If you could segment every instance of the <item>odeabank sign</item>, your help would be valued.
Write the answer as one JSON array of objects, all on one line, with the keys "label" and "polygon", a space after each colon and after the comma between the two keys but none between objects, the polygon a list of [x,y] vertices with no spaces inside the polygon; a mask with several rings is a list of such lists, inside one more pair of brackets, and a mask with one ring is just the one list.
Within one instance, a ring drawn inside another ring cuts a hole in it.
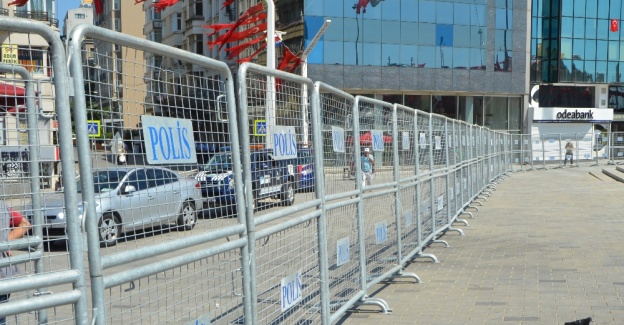
[{"label": "odeabank sign", "polygon": [[613,121],[613,109],[579,108],[550,108],[534,107],[533,122],[540,123],[607,123]]}]

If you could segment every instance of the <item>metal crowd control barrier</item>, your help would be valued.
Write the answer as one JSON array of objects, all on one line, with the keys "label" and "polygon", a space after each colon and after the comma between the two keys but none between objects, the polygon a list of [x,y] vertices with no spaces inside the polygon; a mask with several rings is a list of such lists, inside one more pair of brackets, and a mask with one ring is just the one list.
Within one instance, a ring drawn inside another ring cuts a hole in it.
[{"label": "metal crowd control barrier", "polygon": [[610,156],[612,164],[621,164],[624,160],[624,132],[613,132],[610,137]]},{"label": "metal crowd control barrier", "polygon": [[[241,154],[236,121],[234,83],[226,63],[157,43],[88,25],[79,25],[70,34],[69,56],[74,92],[74,116],[81,175],[80,182],[86,215],[85,224],[93,307],[93,321],[97,324],[119,324],[139,319],[143,322],[228,323],[252,323],[250,303],[249,274],[244,202],[235,198],[243,198]],[[163,68],[159,62],[172,61],[203,69],[205,74],[189,75]],[[95,49],[120,48],[124,55],[120,57],[111,52],[89,52],[82,39],[92,39],[98,45]],[[108,117],[123,119],[111,125],[102,125],[100,138],[93,130]],[[205,153],[213,157],[208,161],[196,161]],[[213,209],[213,203],[224,203],[219,211]],[[214,198],[219,191],[230,199]],[[233,211],[237,211],[237,217],[230,221]]]},{"label": "metal crowd control barrier", "polygon": [[[48,217],[43,209],[50,192],[49,169],[55,159],[48,157],[45,164],[41,164],[44,154],[59,155],[52,145],[44,146],[41,137],[46,135],[48,144],[52,144],[50,133],[43,132],[42,127],[48,124],[51,117],[42,111],[43,102],[36,102],[34,73],[38,79],[52,71],[58,79],[54,84],[54,103],[44,103],[56,108],[56,119],[66,125],[71,124],[66,61],[62,43],[57,33],[44,24],[21,19],[1,18],[0,29],[9,35],[3,45],[18,47],[33,59],[28,70],[21,65],[2,64],[1,71],[7,93],[3,100],[7,114],[3,117],[7,123],[16,123],[16,128],[11,127],[0,151],[9,152],[9,162],[3,162],[2,190],[0,199],[28,218],[32,225],[31,234],[17,240],[0,244],[3,257],[10,248],[15,256],[3,258],[0,267],[20,266],[23,274],[13,274],[11,278],[2,280],[0,295],[10,295],[8,303],[0,304],[0,318],[7,317],[9,322],[42,324],[74,322],[84,324],[88,323],[87,295],[79,230],[80,223],[78,209],[71,208],[65,209],[63,215],[67,223],[66,233],[73,237],[67,240],[67,251],[58,253],[44,253],[44,247],[53,247],[52,242],[46,239],[43,227]],[[72,149],[71,128],[58,129],[58,142],[60,149],[60,159],[63,169],[71,174],[75,170]],[[77,207],[75,183],[65,188],[65,194],[59,203],[64,207]],[[47,50],[36,45],[31,42],[44,42],[50,46]],[[20,33],[27,36],[29,44],[24,44]],[[21,151],[19,155],[10,154],[11,148]],[[0,226],[8,232],[8,223]],[[43,57],[49,55],[50,61],[42,61]],[[53,308],[54,313],[48,314],[48,308]]]}]

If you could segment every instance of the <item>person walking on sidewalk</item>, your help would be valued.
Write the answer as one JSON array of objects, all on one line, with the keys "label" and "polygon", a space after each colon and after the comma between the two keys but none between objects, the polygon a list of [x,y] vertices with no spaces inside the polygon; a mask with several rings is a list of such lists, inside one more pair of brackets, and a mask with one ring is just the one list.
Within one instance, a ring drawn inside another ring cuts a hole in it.
[{"label": "person walking on sidewalk", "polygon": [[372,180],[375,166],[375,161],[373,156],[370,152],[370,148],[364,148],[363,155],[361,159],[361,167],[363,176],[362,177],[362,187],[369,186],[372,184]]},{"label": "person walking on sidewalk", "polygon": [[574,146],[572,142],[573,141],[568,141],[565,146],[565,151],[566,149],[564,161],[564,166],[566,165],[568,158],[572,167],[573,163]]}]

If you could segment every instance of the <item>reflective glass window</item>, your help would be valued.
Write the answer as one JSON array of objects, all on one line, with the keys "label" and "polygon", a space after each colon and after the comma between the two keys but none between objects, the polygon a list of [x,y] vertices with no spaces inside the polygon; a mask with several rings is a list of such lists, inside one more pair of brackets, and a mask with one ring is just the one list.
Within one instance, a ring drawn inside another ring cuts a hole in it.
[{"label": "reflective glass window", "polygon": [[472,48],[470,49],[469,50],[470,59],[469,66],[470,64],[470,69],[485,70],[484,59],[484,50],[482,49],[476,49]]},{"label": "reflective glass window", "polygon": [[421,66],[424,68],[432,68],[436,67],[436,47],[430,46],[419,46],[418,49],[418,57],[417,66]]},{"label": "reflective glass window", "polygon": [[608,61],[607,67],[608,71],[607,72],[608,82],[611,83],[617,82],[618,83],[622,81],[621,74],[620,63],[618,62],[614,62],[610,61],[609,63]]},{"label": "reflective glass window", "polygon": [[459,102],[458,109],[458,118],[461,120],[471,124],[483,125],[483,97],[479,96],[460,96],[458,102]]},{"label": "reflective glass window", "polygon": [[619,52],[620,48],[619,46],[620,42],[619,42],[612,41],[608,42],[608,59],[611,61],[619,61],[620,54]]},{"label": "reflective glass window", "polygon": [[324,15],[323,4],[324,0],[304,0],[305,15],[316,16],[322,16]]},{"label": "reflective glass window", "polygon": [[470,66],[470,49],[466,48],[459,48],[455,47],[454,49],[453,47],[453,58],[452,67],[458,69],[468,69]]},{"label": "reflective glass window", "polygon": [[418,45],[436,45],[436,41],[435,37],[436,33],[436,25],[434,24],[421,23],[419,24],[418,25]]},{"label": "reflective glass window", "polygon": [[586,19],[585,28],[585,38],[588,39],[596,39],[597,37],[597,20],[595,19]]},{"label": "reflective glass window", "polygon": [[495,5],[498,8],[507,8],[512,9],[513,1],[511,0],[496,0]]},{"label": "reflective glass window", "polygon": [[345,65],[358,65],[362,64],[361,49],[361,44],[359,44],[359,46],[356,50],[356,44],[354,43],[346,42],[344,43],[343,44],[343,61]]},{"label": "reflective glass window", "polygon": [[470,25],[470,15],[471,5],[469,4],[456,3],[455,5],[454,3],[454,9],[453,14],[454,12],[453,23],[456,25]]},{"label": "reflective glass window", "polygon": [[405,95],[404,98],[404,105],[412,108],[421,110],[426,112],[430,112],[431,102],[431,96],[429,95]]},{"label": "reflective glass window", "polygon": [[381,32],[382,28],[382,24],[380,20],[366,19],[360,20],[360,29],[361,27],[360,36],[360,41],[367,43],[381,43],[382,41]]},{"label": "reflective glass window", "polygon": [[574,18],[573,23],[573,37],[578,38],[584,38],[585,36],[585,19],[583,18]]},{"label": "reflective glass window", "polygon": [[[328,17],[342,17],[346,16],[343,8],[345,4],[341,1],[329,0],[323,0],[323,6],[324,4],[323,12],[324,10],[324,15]],[[305,6],[305,10],[308,10],[309,7]]]},{"label": "reflective glass window", "polygon": [[418,24],[413,22],[401,22],[400,25],[401,31],[400,35],[401,39],[401,44],[408,45],[414,45],[418,44]]},{"label": "reflective glass window", "polygon": [[585,40],[585,59],[590,60],[595,60],[596,58],[596,41],[594,40]]},{"label": "reflective glass window", "polygon": [[385,44],[382,48],[381,46],[383,65],[386,66],[399,66],[401,65],[400,60],[400,45],[396,44]]},{"label": "reflective glass window", "polygon": [[380,43],[364,43],[362,46],[362,65],[380,66],[382,65],[381,56],[381,49],[382,47]]},{"label": "reflective glass window", "polygon": [[572,45],[572,39],[570,38],[562,38],[561,41],[561,53],[560,57],[563,58],[571,58],[573,54]]},{"label": "reflective glass window", "polygon": [[596,67],[595,82],[606,82],[607,80],[607,62],[605,61],[596,61]]},{"label": "reflective glass window", "polygon": [[453,36],[454,38],[453,43],[455,47],[470,47],[471,43],[471,31],[470,27],[466,26],[461,26],[455,25],[453,29]]},{"label": "reflective glass window", "polygon": [[507,97],[485,97],[485,121],[484,125],[490,129],[499,130],[504,130],[508,129],[508,122],[507,117],[508,113],[507,106]]},{"label": "reflective glass window", "polygon": [[611,1],[609,9],[609,16],[608,18],[620,17],[622,5],[620,1]]},{"label": "reflective glass window", "polygon": [[573,16],[574,8],[574,7],[571,3],[567,3],[562,6],[561,11],[562,16],[566,17],[570,17]]},{"label": "reflective glass window", "polygon": [[586,7],[585,16],[589,18],[597,18],[597,9],[598,5],[597,4],[597,0],[586,0]]},{"label": "reflective glass window", "polygon": [[361,42],[362,38],[359,31],[361,27],[361,20],[353,18],[344,18],[342,24],[344,29],[343,32],[344,42],[355,42],[358,38]]},{"label": "reflective glass window", "polygon": [[597,41],[596,58],[598,60],[607,60],[608,54],[608,42],[606,41],[599,40]]},{"label": "reflective glass window", "polygon": [[449,2],[445,2],[439,1],[436,4],[436,23],[439,24],[453,24],[453,4]]},{"label": "reflective glass window", "polygon": [[446,47],[452,47],[453,45],[453,25],[438,25],[440,24],[436,25],[436,45]]},{"label": "reflective glass window", "polygon": [[511,43],[511,32],[506,30],[496,30],[495,41],[495,56],[494,67],[495,71],[511,71],[511,52],[512,48]]},{"label": "reflective glass window", "polygon": [[400,55],[401,61],[400,63],[405,65],[408,66],[416,67],[417,57],[417,47],[414,45],[401,45],[400,48]]},{"label": "reflective glass window", "polygon": [[585,67],[585,61],[581,60],[572,60],[573,67],[572,80],[574,82],[586,82],[587,80],[587,74],[584,67]]},{"label": "reflective glass window", "polygon": [[574,15],[578,17],[580,17],[584,16],[585,11],[586,1],[584,0],[574,0]]},{"label": "reflective glass window", "polygon": [[471,37],[470,38],[470,47],[483,49],[486,48],[485,43],[487,39],[487,30],[486,28],[476,27],[474,26],[469,28],[471,29],[470,33]]},{"label": "reflective glass window", "polygon": [[496,21],[495,25],[496,29],[511,29],[512,23],[512,12],[511,10],[501,9],[496,9]]},{"label": "reflective glass window", "polygon": [[457,96],[446,96],[432,95],[432,113],[443,115],[448,117],[456,119],[457,117]]},{"label": "reflective glass window", "polygon": [[599,39],[609,39],[610,33],[611,35],[610,28],[610,20],[604,19],[599,19],[597,22],[597,34],[596,38]]},{"label": "reflective glass window", "polygon": [[610,18],[609,4],[610,0],[598,0],[597,18],[601,18],[606,19]]},{"label": "reflective glass window", "polygon": [[418,2],[416,1],[401,1],[401,21],[406,21],[413,22],[418,21]]},{"label": "reflective glass window", "polygon": [[343,18],[331,18],[331,24],[327,28],[323,36],[324,41],[344,41],[344,33],[345,29],[343,23]]},{"label": "reflective glass window", "polygon": [[344,64],[343,57],[343,42],[324,41],[324,64]]},{"label": "reflective glass window", "polygon": [[402,16],[401,7],[401,2],[405,1],[394,1],[384,1],[379,3],[378,7],[380,7],[381,13],[381,19],[388,21],[400,21]]},{"label": "reflective glass window", "polygon": [[620,49],[619,54],[619,61],[624,61],[624,42],[620,42],[619,45]]},{"label": "reflective glass window", "polygon": [[559,81],[562,82],[570,82],[572,78],[571,72],[572,62],[571,60],[560,60],[559,73]]},{"label": "reflective glass window", "polygon": [[418,12],[419,22],[424,23],[435,23],[435,17],[436,19],[435,10],[435,1],[420,1],[419,4],[419,8]]},{"label": "reflective glass window", "polygon": [[401,44],[401,25],[399,21],[384,21],[381,26],[382,32],[382,36],[383,43],[388,44]]},{"label": "reflective glass window", "polygon": [[596,61],[592,60],[586,60],[584,64],[585,64],[584,71],[586,71],[585,78],[585,82],[595,82],[596,80]]},{"label": "reflective glass window", "polygon": [[471,24],[475,26],[486,26],[485,20],[486,18],[486,7],[483,5],[478,5],[472,4],[471,7],[470,13],[471,17]]},{"label": "reflective glass window", "polygon": [[565,17],[561,19],[561,37],[572,37],[573,33],[573,18],[569,18]]},{"label": "reflective glass window", "polygon": [[522,102],[521,98],[517,97],[510,97],[509,100],[509,130],[521,130],[522,112]]},{"label": "reflective glass window", "polygon": [[583,60],[585,57],[585,41],[580,39],[574,39],[573,42],[573,47],[572,54],[573,52],[572,58],[576,60]]}]

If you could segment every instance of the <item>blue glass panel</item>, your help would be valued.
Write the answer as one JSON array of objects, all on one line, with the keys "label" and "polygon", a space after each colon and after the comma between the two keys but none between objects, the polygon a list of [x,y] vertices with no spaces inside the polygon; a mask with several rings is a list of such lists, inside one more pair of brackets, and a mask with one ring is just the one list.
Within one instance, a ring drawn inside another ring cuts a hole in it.
[{"label": "blue glass panel", "polygon": [[361,44],[358,44],[358,47],[356,51],[356,44],[354,43],[343,43],[343,61],[345,65],[361,65],[362,60],[361,57]]},{"label": "blue glass panel", "polygon": [[470,66],[470,59],[469,61],[470,50],[467,48],[454,48],[453,51],[453,68],[458,69],[468,69]]},{"label": "blue glass panel", "polygon": [[401,0],[401,20],[404,21],[418,21],[418,2],[416,1],[403,0],[402,2]]},{"label": "blue glass panel", "polygon": [[597,17],[600,18],[604,19],[608,19],[610,18],[609,5],[609,0],[599,0],[598,3],[598,8]]},{"label": "blue glass panel", "polygon": [[384,1],[377,5],[380,11],[381,9],[382,20],[399,21],[401,20],[402,13],[401,10],[401,1],[395,1]]},{"label": "blue glass panel", "polygon": [[472,5],[471,8],[470,12],[471,18],[471,24],[477,26],[486,26],[485,19],[486,21],[486,6],[482,5]]},{"label": "blue glass panel", "polygon": [[414,45],[418,44],[418,24],[413,22],[401,22],[401,44],[409,44]]},{"label": "blue glass panel", "polygon": [[440,46],[451,47],[453,46],[453,26],[451,25],[438,25],[440,24],[436,25],[436,45]]},{"label": "blue glass panel", "polygon": [[435,23],[436,14],[435,7],[435,2],[433,1],[420,1],[419,6],[418,14],[419,18],[420,23]]},{"label": "blue glass panel", "polygon": [[500,9],[496,9],[496,24],[495,22],[496,29],[511,29],[512,25],[512,11],[510,10]]},{"label": "blue glass panel", "polygon": [[585,38],[590,39],[596,39],[597,37],[597,20],[595,19],[586,19],[585,32]]},{"label": "blue glass panel", "polygon": [[606,41],[598,40],[597,42],[596,59],[599,60],[607,60],[608,56],[608,42]]},{"label": "blue glass panel", "polygon": [[586,60],[585,63],[584,70],[586,73],[585,77],[584,75],[585,82],[595,82],[596,80],[596,62],[592,60]]},{"label": "blue glass panel", "polygon": [[441,47],[438,47],[439,54],[438,52],[439,58],[439,65],[436,65],[436,67],[445,68],[451,68],[453,65],[453,48],[451,47],[439,46]]},{"label": "blue glass panel", "polygon": [[481,49],[476,49],[472,48],[469,53],[470,57],[469,66],[470,64],[470,69],[485,69],[484,51]]},{"label": "blue glass panel", "polygon": [[331,19],[331,23],[326,30],[323,36],[326,41],[344,41],[344,33],[345,29],[343,25],[344,21],[342,18],[332,17]]},{"label": "blue glass panel", "polygon": [[363,65],[378,66],[382,66],[381,54],[381,50],[382,46],[378,43],[364,43],[362,46],[362,55],[363,59],[362,63]]},{"label": "blue glass panel", "polygon": [[359,36],[359,41],[363,40],[362,39],[362,36],[358,34],[361,22],[361,20],[360,19],[350,18],[344,18],[343,20],[343,24],[344,32],[343,30],[344,40],[346,42],[356,42],[356,40]]},{"label": "blue glass panel", "polygon": [[471,27],[470,30],[471,35],[470,38],[470,43],[469,47],[474,48],[478,48],[482,49],[486,48],[485,43],[487,39],[487,30],[486,28],[476,27]]},{"label": "blue glass panel", "polygon": [[324,6],[324,15],[327,17],[344,17],[346,13],[344,11],[343,6],[343,2],[341,1],[329,0],[323,0]]},{"label": "blue glass panel", "polygon": [[597,18],[597,0],[586,0],[586,7],[585,16],[589,18]]},{"label": "blue glass panel", "polygon": [[368,43],[382,43],[381,32],[382,24],[381,20],[364,19],[360,21],[360,38],[363,42]]},{"label": "blue glass panel", "polygon": [[619,55],[620,53],[619,60],[620,61],[624,61],[624,42],[620,42],[619,44],[620,48]]},{"label": "blue glass panel", "polygon": [[454,16],[453,20],[455,25],[470,25],[470,14],[469,14],[472,6],[468,4],[455,3],[454,8]]},{"label": "blue glass panel", "polygon": [[597,61],[596,64],[596,72],[595,76],[596,78],[595,82],[606,82],[607,80],[607,62],[605,61]]},{"label": "blue glass panel", "polygon": [[584,59],[585,57],[585,41],[581,39],[574,39],[573,42],[573,59]]},{"label": "blue glass panel", "polygon": [[572,4],[572,1],[566,1],[562,6],[561,10],[562,16],[566,17],[570,17],[573,16],[574,8]]},{"label": "blue glass panel", "polygon": [[571,18],[565,17],[561,19],[561,37],[572,37],[573,33],[573,19]]},{"label": "blue glass panel", "polygon": [[583,18],[574,18],[573,27],[573,37],[578,38],[584,38],[585,36],[585,19]]},{"label": "blue glass panel", "polygon": [[[454,42],[453,40],[454,47],[470,47],[471,43],[471,28],[467,26],[463,26],[455,25],[453,29],[454,29],[453,35],[454,37]],[[478,39],[478,35],[476,35],[477,37],[476,38]]]},{"label": "blue glass panel", "polygon": [[574,15],[577,17],[584,17],[585,15],[586,0],[574,0]]},{"label": "blue glass panel", "polygon": [[324,58],[324,64],[344,64],[343,53],[343,43],[339,42],[325,41],[324,44],[325,53]]},{"label": "blue glass panel", "polygon": [[620,54],[619,44],[620,42],[615,41],[611,41],[609,42],[608,43],[608,59],[611,61],[619,61]]},{"label": "blue glass panel", "polygon": [[[321,27],[324,22],[324,18],[317,16],[304,16],[304,34],[305,46],[307,47],[311,40],[316,34]],[[321,38],[310,54],[308,58],[308,63],[323,64],[323,38]]]},{"label": "blue glass panel", "polygon": [[572,62],[571,60],[562,60],[560,61],[559,74],[559,81],[564,82],[568,82],[572,80],[571,70]]},{"label": "blue glass panel", "polygon": [[316,16],[323,16],[324,14],[323,9],[323,0],[304,0],[305,15]]},{"label": "blue glass panel", "polygon": [[410,66],[414,67],[416,66],[417,58],[417,47],[414,45],[402,45],[401,44],[400,49],[401,64],[405,64],[406,66]]},{"label": "blue glass panel", "polygon": [[433,46],[418,46],[418,57],[417,66],[421,66],[425,68],[432,68],[436,67],[436,58],[437,48]]},{"label": "blue glass panel", "polygon": [[573,70],[572,81],[577,82],[586,82],[587,76],[586,72],[584,68],[585,61],[581,60],[573,60]]},{"label": "blue glass panel", "polygon": [[401,25],[399,21],[384,21],[381,26],[382,32],[382,39],[384,44],[401,44]]},{"label": "blue glass panel", "polygon": [[561,58],[565,58],[568,59],[572,58],[573,51],[572,46],[572,39],[570,38],[562,38],[561,41]]},{"label": "blue glass panel", "polygon": [[446,2],[437,2],[436,9],[436,23],[439,24],[453,24],[453,7],[452,3]]},{"label": "blue glass panel", "polygon": [[513,7],[513,1],[511,0],[496,0],[495,6],[498,8],[505,8],[512,9]]},{"label": "blue glass panel", "polygon": [[435,46],[436,44],[436,37],[435,39],[436,31],[436,25],[427,23],[419,23],[418,26],[418,45],[422,45]]},{"label": "blue glass panel", "polygon": [[608,62],[607,67],[607,81],[610,82],[621,82],[622,78],[621,74],[620,63],[618,62]]},{"label": "blue glass panel", "polygon": [[621,2],[619,1],[612,1],[609,8],[610,12],[609,14],[609,18],[620,18],[621,16],[621,7],[622,9]]},{"label": "blue glass panel", "polygon": [[382,64],[385,66],[399,66],[401,65],[400,58],[400,45],[390,44],[385,44],[382,48]]},{"label": "blue glass panel", "polygon": [[584,59],[591,60],[595,60],[596,58],[596,41],[594,40],[585,40],[585,55]]}]

